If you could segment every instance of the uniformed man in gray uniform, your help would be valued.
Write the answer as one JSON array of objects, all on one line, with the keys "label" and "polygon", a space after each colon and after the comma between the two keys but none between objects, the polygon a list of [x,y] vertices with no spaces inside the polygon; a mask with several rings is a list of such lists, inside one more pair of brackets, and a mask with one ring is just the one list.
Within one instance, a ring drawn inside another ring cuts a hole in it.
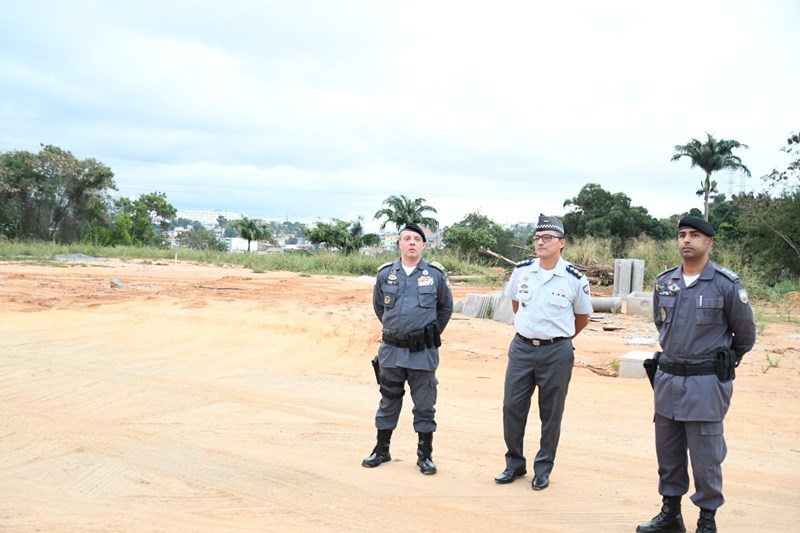
[{"label": "uniformed man in gray uniform", "polygon": [[662,352],[657,354],[657,368],[654,378],[655,432],[659,479],[659,492],[663,498],[662,511],[649,522],[638,526],[637,533],[685,532],[680,503],[681,498],[689,489],[688,462],[690,457],[696,492],[690,498],[700,510],[696,532],[716,532],[715,512],[723,503],[721,466],[727,451],[723,433],[723,420],[729,408],[733,389],[734,368],[755,343],[756,328],[746,289],[734,273],[714,265],[709,258],[715,232],[713,226],[702,218],[690,216],[680,220],[678,227],[678,249],[683,259],[682,265],[664,272],[657,277],[653,298],[654,316]]},{"label": "uniformed man in gray uniform", "polygon": [[519,263],[503,293],[512,301],[516,333],[509,347],[504,389],[503,410],[504,437],[507,448],[505,456],[506,469],[494,479],[497,484],[508,484],[527,473],[523,445],[524,436],[534,390],[538,387],[538,405],[541,422],[540,448],[533,462],[534,476],[532,482],[533,490],[542,490],[548,487],[560,436],[562,418],[574,361],[574,349],[571,341],[588,323],[592,308],[588,279],[578,268],[561,258],[561,252],[566,244],[563,225],[558,218],[540,215],[534,237],[537,259]]},{"label": "uniformed man in gray uniform", "polygon": [[405,392],[404,383],[408,381],[413,405],[413,427],[418,434],[417,465],[423,474],[436,474],[436,467],[432,459],[432,436],[437,427],[434,416],[438,382],[435,372],[439,363],[440,336],[447,326],[453,311],[453,300],[446,271],[439,263],[422,260],[422,254],[426,241],[423,230],[417,224],[408,224],[401,230],[398,242],[401,256],[397,261],[384,264],[379,268],[373,293],[374,312],[383,325],[382,340],[375,362],[380,386],[381,398],[375,419],[377,431],[377,443],[370,456],[363,460],[362,466],[373,468],[392,459],[389,451],[391,435],[398,422]]}]

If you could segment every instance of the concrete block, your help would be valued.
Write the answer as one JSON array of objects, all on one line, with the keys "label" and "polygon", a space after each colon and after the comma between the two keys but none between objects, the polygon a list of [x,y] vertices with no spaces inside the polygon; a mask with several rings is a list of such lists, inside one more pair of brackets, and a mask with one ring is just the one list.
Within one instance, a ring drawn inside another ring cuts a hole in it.
[{"label": "concrete block", "polygon": [[615,275],[614,279],[613,292],[612,296],[618,296],[624,300],[631,291],[632,263],[633,260],[629,259],[615,259]]},{"label": "concrete block", "polygon": [[492,293],[494,294],[484,295],[484,301],[478,314],[477,318],[491,319],[493,315],[495,309],[500,295],[499,293]]},{"label": "concrete block", "polygon": [[629,294],[626,299],[626,315],[648,316],[652,316],[653,312],[653,304],[652,293],[635,291]]},{"label": "concrete block", "polygon": [[619,377],[630,378],[644,378],[646,375],[643,365],[644,360],[652,357],[654,352],[636,351],[631,351],[626,354],[620,359],[619,372]]},{"label": "concrete block", "polygon": [[492,318],[493,311],[499,298],[499,293],[495,294],[468,294],[461,314],[474,318]]},{"label": "concrete block", "polygon": [[644,282],[644,278],[645,260],[632,259],[631,281],[630,292],[639,292],[643,290]]},{"label": "concrete block", "polygon": [[475,294],[467,294],[463,307],[461,312],[466,316],[475,318],[479,313],[484,301],[483,295]]},{"label": "concrete block", "polygon": [[513,311],[512,302],[510,299],[500,294],[494,306],[492,318],[496,321],[508,324],[513,324],[515,315]]}]

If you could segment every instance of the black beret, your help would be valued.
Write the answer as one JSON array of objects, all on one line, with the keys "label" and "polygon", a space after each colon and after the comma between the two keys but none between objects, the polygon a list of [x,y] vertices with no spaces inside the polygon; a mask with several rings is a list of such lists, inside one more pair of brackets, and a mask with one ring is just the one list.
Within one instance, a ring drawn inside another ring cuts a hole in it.
[{"label": "black beret", "polygon": [[540,231],[551,230],[559,232],[562,236],[565,234],[563,224],[558,218],[549,216],[545,216],[544,214],[540,214],[536,227],[536,231]]},{"label": "black beret", "polygon": [[693,228],[711,237],[715,236],[715,231],[712,225],[707,221],[700,217],[694,216],[688,216],[680,219],[678,226],[678,230],[685,228]]},{"label": "black beret", "polygon": [[423,242],[427,242],[426,239],[424,232],[421,227],[416,224],[412,223],[407,223],[405,227],[401,229],[401,233],[403,231],[412,231],[417,233],[422,237],[423,241]]}]

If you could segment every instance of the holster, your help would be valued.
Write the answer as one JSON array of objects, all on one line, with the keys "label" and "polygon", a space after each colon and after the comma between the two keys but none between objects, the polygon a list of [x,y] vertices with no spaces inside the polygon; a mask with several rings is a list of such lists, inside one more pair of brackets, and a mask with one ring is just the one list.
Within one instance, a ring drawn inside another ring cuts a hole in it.
[{"label": "holster", "polygon": [[724,381],[735,379],[735,367],[738,366],[739,360],[736,353],[733,349],[725,349],[717,353],[716,360],[716,373],[719,380]]},{"label": "holster", "polygon": [[372,359],[371,363],[375,374],[377,384],[381,385],[380,384],[380,368],[378,355],[377,355]]},{"label": "holster", "polygon": [[408,333],[408,347],[410,352],[415,352],[423,350],[425,347],[425,329],[421,329]]},{"label": "holster", "polygon": [[658,363],[662,353],[663,352],[657,351],[654,354],[653,358],[644,359],[643,363],[644,369],[652,387],[654,388],[654,380],[658,367]]},{"label": "holster", "polygon": [[437,348],[441,346],[441,338],[440,334],[441,332],[439,327],[438,322],[435,321],[428,325],[424,329],[425,341],[425,345],[430,348],[431,347],[435,347]]}]

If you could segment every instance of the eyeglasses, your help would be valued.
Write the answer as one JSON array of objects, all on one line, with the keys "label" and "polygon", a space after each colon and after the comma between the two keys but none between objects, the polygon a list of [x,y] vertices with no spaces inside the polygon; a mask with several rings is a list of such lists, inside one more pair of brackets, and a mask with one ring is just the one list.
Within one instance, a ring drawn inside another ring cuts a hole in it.
[{"label": "eyeglasses", "polygon": [[532,240],[534,244],[540,241],[541,241],[545,244],[551,243],[550,242],[554,239],[558,239],[562,238],[557,236],[551,235],[537,235],[539,236],[534,235]]}]

